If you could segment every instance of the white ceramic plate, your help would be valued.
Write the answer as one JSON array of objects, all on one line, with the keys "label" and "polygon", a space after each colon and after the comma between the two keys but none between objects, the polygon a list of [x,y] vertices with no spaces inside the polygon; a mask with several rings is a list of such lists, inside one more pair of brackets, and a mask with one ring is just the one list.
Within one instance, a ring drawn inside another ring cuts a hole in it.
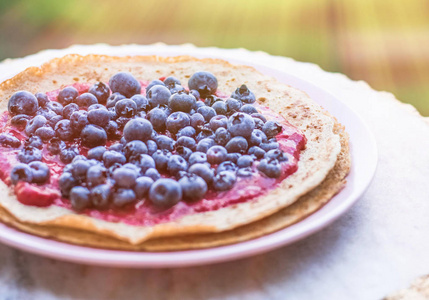
[{"label": "white ceramic plate", "polygon": [[[309,94],[312,99],[324,107],[342,123],[346,126],[350,139],[352,163],[351,171],[347,178],[348,182],[345,188],[327,204],[312,215],[293,225],[274,233],[249,241],[231,245],[207,249],[159,253],[137,252],[106,250],[77,246],[42,238],[18,231],[0,223],[0,242],[25,251],[57,259],[96,265],[130,267],[175,267],[206,264],[236,259],[258,254],[284,246],[306,237],[328,225],[349,209],[359,198],[367,188],[375,172],[377,161],[377,152],[375,140],[370,130],[360,118],[341,101],[328,92],[307,81],[303,78],[299,78],[288,72],[251,59],[242,61],[233,50],[207,49],[173,46],[169,47],[157,45],[158,46],[130,46],[126,52],[123,48],[100,46],[96,50],[92,47],[80,47],[80,49],[53,51],[48,56],[44,53],[28,57],[21,61],[13,62],[9,67],[16,65],[16,70],[8,70],[10,74],[21,71],[23,66],[36,65],[55,56],[61,56],[71,52],[77,52],[82,54],[91,53],[118,55],[139,55],[155,54],[169,56],[186,54],[198,57],[217,57],[237,63],[251,65],[263,73],[275,77],[281,81],[304,91]],[[355,145],[366,145],[359,148]]]}]

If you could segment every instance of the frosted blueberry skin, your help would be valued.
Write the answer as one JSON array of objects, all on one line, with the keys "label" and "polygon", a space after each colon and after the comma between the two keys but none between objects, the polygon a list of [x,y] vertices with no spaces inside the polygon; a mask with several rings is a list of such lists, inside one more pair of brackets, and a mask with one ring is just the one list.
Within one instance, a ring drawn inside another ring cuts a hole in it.
[{"label": "frosted blueberry skin", "polygon": [[38,106],[38,101],[36,97],[32,94],[26,91],[19,91],[12,95],[12,96],[9,100],[8,105],[8,109],[9,113],[13,116],[21,114],[32,116],[36,113],[39,105]]}]

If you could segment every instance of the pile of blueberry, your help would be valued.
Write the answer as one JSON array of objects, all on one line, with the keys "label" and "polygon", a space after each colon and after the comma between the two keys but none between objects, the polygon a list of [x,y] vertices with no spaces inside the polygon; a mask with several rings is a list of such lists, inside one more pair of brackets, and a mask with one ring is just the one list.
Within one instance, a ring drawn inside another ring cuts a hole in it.
[{"label": "pile of blueberry", "polygon": [[[8,106],[12,125],[24,131],[28,137],[22,146],[20,140],[9,134],[0,134],[0,144],[12,148],[21,148],[18,155],[19,163],[12,169],[10,177],[13,184],[22,181],[40,184],[48,182],[51,170],[42,160],[42,149],[58,157],[66,165],[59,179],[59,186],[63,196],[70,199],[73,207],[77,210],[92,207],[103,209],[122,206],[143,198],[149,199],[156,207],[168,208],[180,201],[196,201],[203,198],[209,189],[216,191],[225,191],[231,189],[239,177],[248,177],[260,172],[271,178],[278,178],[281,173],[281,163],[287,161],[287,157],[280,149],[276,137],[282,130],[282,125],[274,121],[269,121],[253,107],[255,95],[244,85],[236,89],[229,98],[225,100],[215,95],[218,85],[216,77],[208,72],[197,72],[188,80],[189,92],[175,76],[153,81],[146,87],[146,96],[142,95],[140,82],[129,73],[119,72],[111,78],[108,85],[101,82],[95,84],[85,93],[79,94],[78,90],[70,86],[60,90],[56,101],[50,101],[45,93],[34,94],[24,91],[17,92],[10,98]],[[85,157],[79,153],[86,147],[90,149]]]}]

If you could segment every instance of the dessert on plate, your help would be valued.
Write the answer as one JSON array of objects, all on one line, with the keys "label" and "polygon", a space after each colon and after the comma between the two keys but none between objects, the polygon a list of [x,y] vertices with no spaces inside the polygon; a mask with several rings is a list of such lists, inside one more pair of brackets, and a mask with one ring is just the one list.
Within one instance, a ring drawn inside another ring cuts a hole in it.
[{"label": "dessert on plate", "polygon": [[116,57],[97,55],[69,55],[51,61],[39,67],[31,67],[0,84],[0,219],[5,223],[30,233],[77,244],[106,248],[157,251],[210,247],[247,240],[275,231],[298,221],[321,207],[343,188],[350,165],[347,134],[338,122],[304,93],[258,72],[253,68],[215,59],[199,59],[185,56],[173,57],[144,56]]}]

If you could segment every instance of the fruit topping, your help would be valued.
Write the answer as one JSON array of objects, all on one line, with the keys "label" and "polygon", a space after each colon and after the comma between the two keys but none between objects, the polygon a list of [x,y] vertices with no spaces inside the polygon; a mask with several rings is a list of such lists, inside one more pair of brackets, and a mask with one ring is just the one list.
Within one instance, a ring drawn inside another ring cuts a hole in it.
[{"label": "fruit topping", "polygon": [[[121,72],[111,77],[109,84],[98,82],[85,89],[69,86],[60,90],[56,99],[43,93],[32,94],[25,91],[16,92],[9,100],[10,125],[21,135],[4,132],[0,134],[0,147],[16,149],[18,162],[9,173],[12,184],[26,183],[41,187],[57,181],[62,197],[69,199],[72,207],[79,212],[88,208],[100,210],[112,208],[121,209],[144,199],[149,204],[165,210],[181,201],[195,203],[210,194],[230,191],[237,182],[258,176],[262,178],[280,178],[283,171],[282,163],[288,163],[288,155],[284,152],[276,138],[284,129],[277,119],[269,120],[254,106],[255,96],[244,84],[232,93],[231,98],[224,99],[216,95],[218,84],[216,77],[210,72],[198,72],[192,75],[188,82],[189,91],[177,78],[170,76],[162,80],[154,80],[144,87],[147,96],[143,95],[141,83],[131,73]],[[58,166],[53,167],[52,160],[61,165],[58,173]]]}]

